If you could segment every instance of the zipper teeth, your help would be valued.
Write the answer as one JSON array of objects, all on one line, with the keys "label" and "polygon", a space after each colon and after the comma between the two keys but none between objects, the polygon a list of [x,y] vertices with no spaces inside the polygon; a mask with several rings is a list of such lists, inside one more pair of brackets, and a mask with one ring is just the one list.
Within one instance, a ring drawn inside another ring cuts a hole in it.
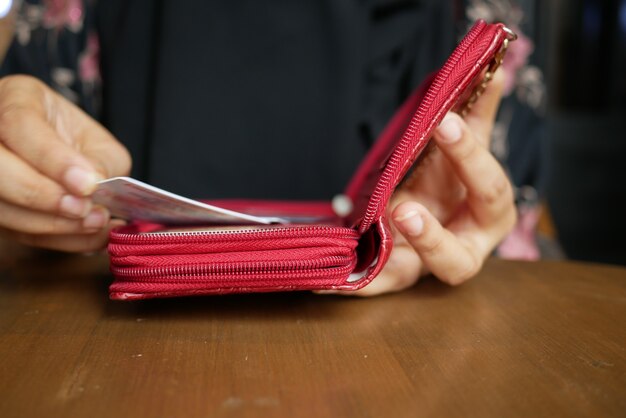
[{"label": "zipper teeth", "polygon": [[[217,264],[177,266],[145,268],[112,268],[112,272],[119,277],[130,278],[134,281],[151,281],[154,277],[167,276],[177,281],[181,278],[190,278],[206,275],[216,280],[225,277],[230,277],[234,275],[241,277],[252,276],[256,277],[260,274],[276,274],[297,272],[299,276],[318,274],[323,271],[327,273],[331,270],[352,270],[355,260],[350,260],[350,264],[346,264],[346,257],[332,256],[310,261],[295,260],[290,263],[284,262],[255,262],[235,264]],[[143,280],[135,280],[139,278]]]},{"label": "zipper teeth", "polygon": [[[281,278],[277,273],[262,274],[267,277],[260,278],[258,273],[246,275],[239,275],[234,281],[232,276],[226,275],[216,275],[209,277],[200,277],[192,275],[188,275],[170,276],[170,279],[166,278],[156,280],[152,277],[145,280],[123,280],[117,279],[111,286],[114,292],[121,292],[124,287],[133,286],[150,286],[149,292],[153,293],[161,291],[170,292],[172,285],[186,285],[193,286],[193,289],[199,290],[199,286],[203,286],[202,290],[210,290],[214,288],[223,288],[240,287],[244,282],[248,282],[253,285],[257,286],[262,282],[270,282],[272,287],[290,287],[299,286],[294,284],[293,272],[287,272],[288,276],[287,280],[283,283],[278,282]],[[301,283],[305,280],[309,280],[313,279],[318,280],[333,281],[343,279],[353,271],[355,265],[345,266],[314,270],[306,270],[298,271],[298,275],[297,280]],[[159,285],[163,286],[162,290],[157,289]],[[228,280],[228,284],[219,282]],[[147,289],[144,289],[140,292],[145,293]]]},{"label": "zipper teeth", "polygon": [[250,239],[263,238],[267,239],[278,238],[303,238],[302,233],[307,231],[316,237],[320,237],[320,233],[331,238],[344,239],[353,239],[359,237],[358,232],[350,228],[340,227],[308,226],[301,227],[257,229],[249,229],[233,231],[194,231],[188,232],[154,233],[138,234],[114,232],[112,238],[112,242],[116,244],[126,244],[151,242],[156,244],[174,241],[179,241],[184,240],[185,243],[189,243],[189,238],[221,237],[231,239],[235,237],[243,239]]},{"label": "zipper teeth", "polygon": [[484,24],[475,27],[470,31],[461,43],[455,50],[448,61],[444,65],[430,87],[405,131],[402,138],[392,154],[371,196],[359,229],[362,232],[370,227],[378,211],[379,204],[390,184],[393,176],[401,162],[400,156],[404,155],[409,145],[412,141],[417,127],[417,121],[422,119],[427,109],[431,107],[434,100],[447,80],[456,64],[469,48],[478,35],[486,29],[489,25]]}]

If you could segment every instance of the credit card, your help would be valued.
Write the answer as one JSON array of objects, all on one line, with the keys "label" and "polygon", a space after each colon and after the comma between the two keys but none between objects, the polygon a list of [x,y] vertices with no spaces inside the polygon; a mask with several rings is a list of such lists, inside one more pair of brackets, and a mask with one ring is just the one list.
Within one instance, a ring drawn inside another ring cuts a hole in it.
[{"label": "credit card", "polygon": [[129,177],[116,177],[100,181],[97,188],[92,197],[94,203],[106,207],[114,217],[132,221],[144,221],[170,225],[228,224],[240,224],[244,223],[261,224],[288,223],[285,219],[274,217],[262,217],[245,214],[196,201],[164,190]]}]

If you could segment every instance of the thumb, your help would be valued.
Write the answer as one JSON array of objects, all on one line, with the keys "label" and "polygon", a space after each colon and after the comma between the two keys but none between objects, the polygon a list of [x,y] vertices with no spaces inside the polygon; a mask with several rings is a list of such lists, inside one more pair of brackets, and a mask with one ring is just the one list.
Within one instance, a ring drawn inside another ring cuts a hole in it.
[{"label": "thumb", "polygon": [[[94,170],[103,178],[106,178],[129,175],[132,163],[131,157],[127,149],[103,126],[79,108],[74,106],[69,106],[67,109],[69,118],[73,123],[70,141],[77,147],[79,151],[91,164]],[[60,100],[65,101],[61,97]]]},{"label": "thumb", "polygon": [[131,157],[127,149],[118,141],[113,136],[110,132],[94,120],[88,120],[84,129],[79,136],[81,152],[93,166],[93,167],[103,178],[107,178],[121,176],[125,176],[130,173],[132,162]]}]

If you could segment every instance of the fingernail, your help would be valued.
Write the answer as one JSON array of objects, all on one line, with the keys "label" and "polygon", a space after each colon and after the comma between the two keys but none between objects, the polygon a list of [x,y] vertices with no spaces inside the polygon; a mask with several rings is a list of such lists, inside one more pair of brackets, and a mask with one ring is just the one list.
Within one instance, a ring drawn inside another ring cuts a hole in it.
[{"label": "fingernail", "polygon": [[421,234],[423,229],[423,221],[418,211],[414,210],[406,213],[395,218],[394,219],[399,225],[408,235],[413,236],[417,236]]},{"label": "fingernail", "polygon": [[441,137],[442,142],[447,143],[452,143],[456,142],[460,139],[462,135],[462,131],[457,119],[450,115],[446,115],[442,122],[438,128],[438,131]]},{"label": "fingernail", "polygon": [[99,177],[93,171],[89,171],[81,167],[73,166],[66,171],[64,178],[66,185],[70,187],[72,192],[75,192],[81,195],[90,195],[94,190]]},{"label": "fingernail", "polygon": [[103,208],[96,208],[89,213],[83,220],[83,228],[88,229],[99,229],[105,226],[109,219],[109,214],[107,210]]},{"label": "fingernail", "polygon": [[66,195],[61,198],[60,203],[60,208],[62,213],[67,216],[71,217],[80,218],[84,218],[88,214],[91,209],[92,205],[90,200],[70,195]]}]

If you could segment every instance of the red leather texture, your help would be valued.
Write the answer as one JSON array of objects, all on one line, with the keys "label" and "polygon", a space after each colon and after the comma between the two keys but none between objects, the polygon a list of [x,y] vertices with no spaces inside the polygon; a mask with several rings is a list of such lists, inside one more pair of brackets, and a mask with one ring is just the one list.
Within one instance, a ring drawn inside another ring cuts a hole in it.
[{"label": "red leather texture", "polygon": [[313,219],[312,223],[232,228],[209,226],[193,231],[167,230],[167,226],[150,224],[135,224],[112,231],[108,248],[115,282],[110,286],[110,298],[125,300],[194,295],[295,290],[357,290],[369,284],[385,266],[393,246],[391,231],[385,216],[391,195],[426,146],[433,132],[447,112],[454,108],[473,86],[502,46],[507,35],[502,24],[489,25],[479,20],[440,71],[428,79],[401,107],[355,173],[346,190],[346,194],[354,203],[353,213],[342,219],[335,215],[330,204],[325,202],[308,202],[211,201],[216,205],[256,215]]}]

